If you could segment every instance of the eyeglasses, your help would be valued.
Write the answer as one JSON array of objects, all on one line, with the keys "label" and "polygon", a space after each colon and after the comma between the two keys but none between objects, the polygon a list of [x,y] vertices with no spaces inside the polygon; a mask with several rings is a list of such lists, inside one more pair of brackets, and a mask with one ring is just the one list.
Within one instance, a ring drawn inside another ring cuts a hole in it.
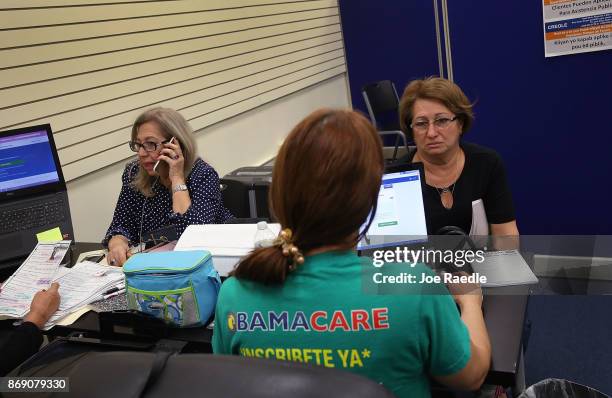
[{"label": "eyeglasses", "polygon": [[166,140],[167,141],[162,141],[161,143],[157,143],[152,141],[146,141],[142,143],[141,143],[134,141],[129,141],[128,144],[130,148],[133,152],[139,152],[140,148],[142,148],[147,152],[152,152],[156,151],[161,145],[170,142]]},{"label": "eyeglasses", "polygon": [[430,121],[427,119],[417,121],[410,124],[410,128],[416,131],[423,132],[428,131],[430,123],[433,123],[434,127],[438,129],[444,129],[450,126],[451,123],[457,119],[457,116],[449,117],[442,116],[437,118],[432,121]]}]

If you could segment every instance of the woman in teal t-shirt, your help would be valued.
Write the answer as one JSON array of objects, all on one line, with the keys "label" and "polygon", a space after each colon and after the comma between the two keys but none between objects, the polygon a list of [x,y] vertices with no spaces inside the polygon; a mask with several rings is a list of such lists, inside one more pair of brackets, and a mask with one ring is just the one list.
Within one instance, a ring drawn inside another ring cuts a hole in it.
[{"label": "woman in teal t-shirt", "polygon": [[[481,309],[482,294],[455,295],[454,299],[461,307],[461,319],[452,296],[442,285],[437,294],[424,293],[418,285],[403,294],[368,294],[367,281],[373,269],[372,262],[357,256],[353,249],[361,236],[358,231],[376,205],[384,164],[379,136],[371,124],[357,112],[338,110],[319,110],[310,115],[296,126],[286,139],[276,159],[270,193],[271,207],[282,227],[281,233],[273,246],[255,250],[241,262],[228,280],[222,286],[217,305],[213,344],[214,353],[295,361],[355,372],[382,383],[398,396],[430,396],[430,378],[459,389],[477,389],[482,383],[490,364],[490,347]],[[401,269],[420,279],[422,275],[434,275],[423,265]],[[394,266],[385,266],[376,271],[394,273]]]}]

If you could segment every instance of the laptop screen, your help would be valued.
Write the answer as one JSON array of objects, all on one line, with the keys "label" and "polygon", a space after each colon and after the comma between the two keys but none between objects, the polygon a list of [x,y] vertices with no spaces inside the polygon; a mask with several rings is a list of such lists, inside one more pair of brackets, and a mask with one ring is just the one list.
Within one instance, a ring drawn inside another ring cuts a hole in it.
[{"label": "laptop screen", "polygon": [[51,131],[49,124],[22,129],[0,132],[0,199],[12,198],[18,196],[47,191],[55,191],[65,186]]},{"label": "laptop screen", "polygon": [[[409,165],[397,166],[386,170],[382,180],[377,203],[376,213],[367,233],[357,246],[357,250],[367,250],[384,247],[403,245],[427,241],[427,231],[425,211],[423,197],[423,189],[422,166],[418,163]],[[366,222],[362,228],[366,227]]]}]

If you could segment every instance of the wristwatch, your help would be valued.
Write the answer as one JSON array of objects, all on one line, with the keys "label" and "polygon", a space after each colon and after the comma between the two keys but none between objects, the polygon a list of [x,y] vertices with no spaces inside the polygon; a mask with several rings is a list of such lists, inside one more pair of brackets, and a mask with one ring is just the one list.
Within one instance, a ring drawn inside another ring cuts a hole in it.
[{"label": "wristwatch", "polygon": [[172,193],[174,193],[182,191],[188,191],[188,187],[186,185],[182,184],[178,184],[172,188]]}]

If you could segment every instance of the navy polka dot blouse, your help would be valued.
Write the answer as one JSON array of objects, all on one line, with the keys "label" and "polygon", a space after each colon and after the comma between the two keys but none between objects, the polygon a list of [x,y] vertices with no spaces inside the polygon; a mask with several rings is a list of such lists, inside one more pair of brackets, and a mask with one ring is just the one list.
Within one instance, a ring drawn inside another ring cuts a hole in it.
[{"label": "navy polka dot blouse", "polygon": [[132,181],[138,172],[139,168],[137,160],[127,164],[122,176],[122,187],[111,224],[102,243],[106,246],[113,235],[122,235],[129,239],[131,244],[138,244],[141,236],[147,236],[147,233],[163,226],[174,225],[179,236],[191,224],[223,223],[234,216],[223,206],[218,175],[216,171],[199,157],[194,164],[192,171],[186,179],[186,183],[191,200],[191,207],[183,214],[174,213],[172,209],[172,193],[159,182],[153,186],[154,196],[148,198],[131,186]]}]

